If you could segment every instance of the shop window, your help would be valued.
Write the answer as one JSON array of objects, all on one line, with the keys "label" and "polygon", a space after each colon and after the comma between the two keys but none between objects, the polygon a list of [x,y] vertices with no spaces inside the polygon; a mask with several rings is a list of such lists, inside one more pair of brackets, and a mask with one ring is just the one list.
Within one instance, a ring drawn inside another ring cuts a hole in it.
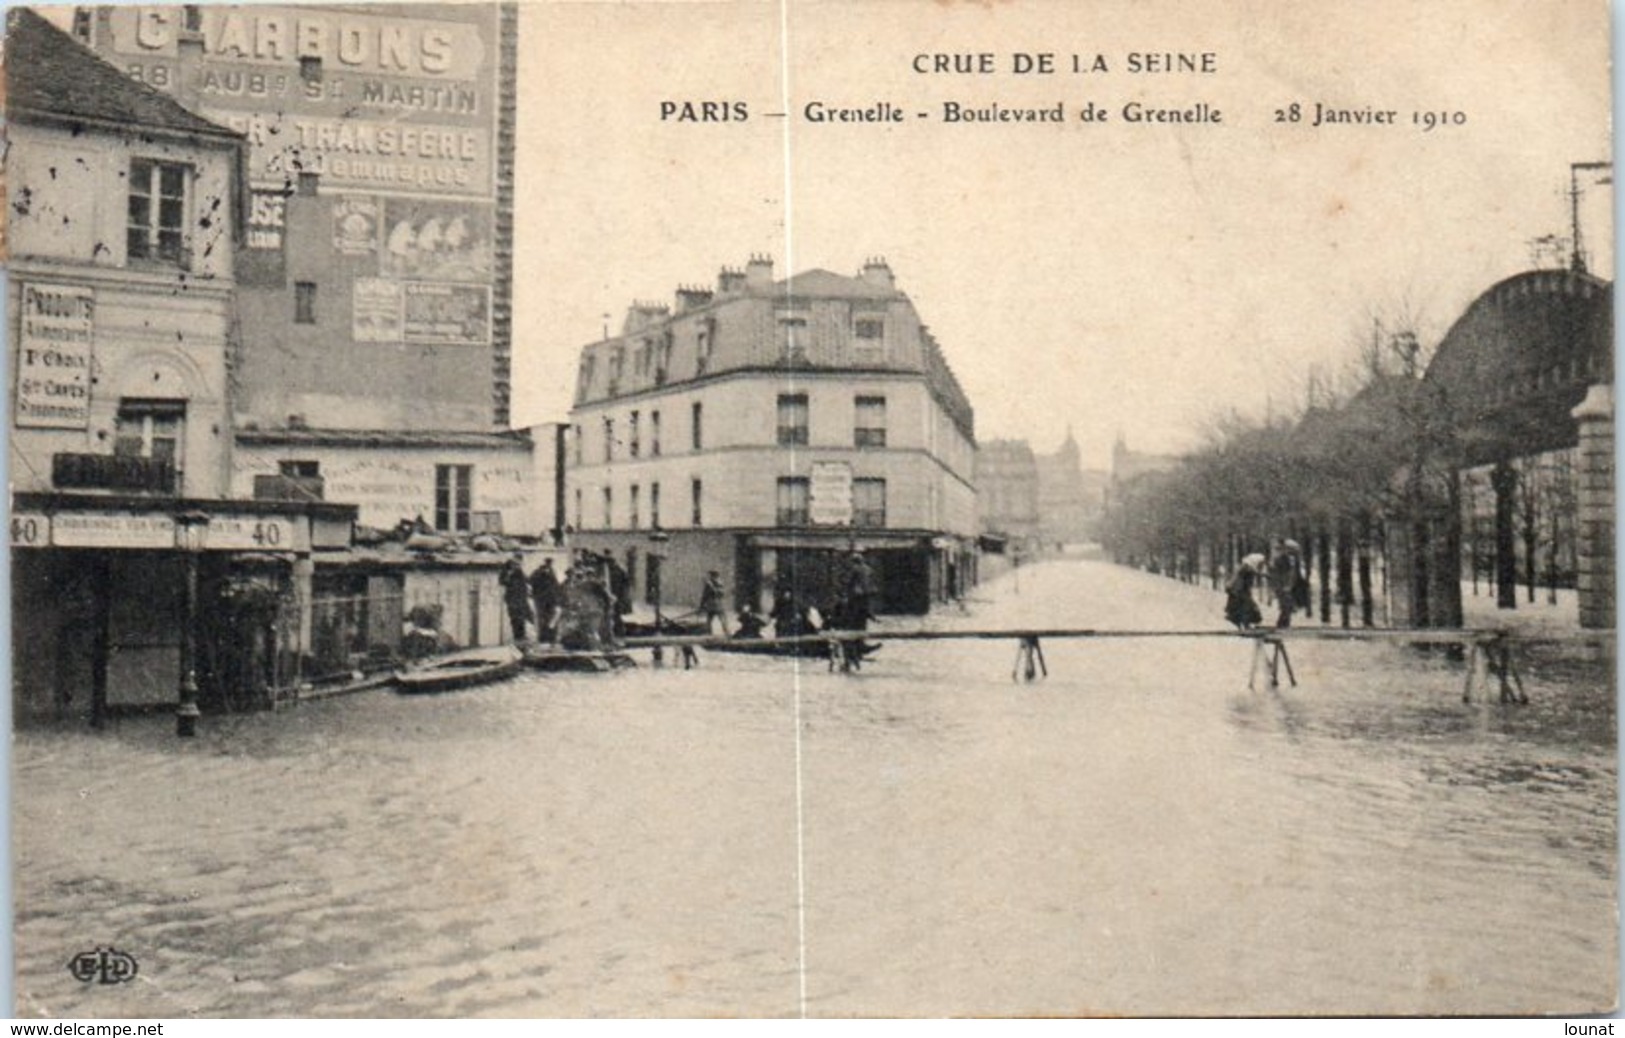
[{"label": "shop window", "polygon": [[471,527],[472,483],[472,465],[443,465],[436,465],[435,520],[434,525],[437,530],[451,532],[467,532]]},{"label": "shop window", "polygon": [[777,497],[776,520],[777,525],[783,527],[797,527],[809,525],[810,519],[810,480],[805,477],[780,477],[777,482]]},{"label": "shop window", "polygon": [[852,488],[853,514],[853,525],[857,527],[884,527],[886,523],[886,480],[874,478],[853,479]]},{"label": "shop window", "polygon": [[186,266],[190,261],[183,243],[191,169],[186,165],[134,158],[130,163],[127,230],[127,256],[132,261],[154,260]]},{"label": "shop window", "polygon": [[886,398],[882,396],[860,396],[855,399],[855,415],[854,442],[856,447],[886,447]]},{"label": "shop window", "polygon": [[805,394],[786,394],[778,396],[777,421],[777,441],[780,446],[808,445],[808,435],[809,411],[808,399]]}]

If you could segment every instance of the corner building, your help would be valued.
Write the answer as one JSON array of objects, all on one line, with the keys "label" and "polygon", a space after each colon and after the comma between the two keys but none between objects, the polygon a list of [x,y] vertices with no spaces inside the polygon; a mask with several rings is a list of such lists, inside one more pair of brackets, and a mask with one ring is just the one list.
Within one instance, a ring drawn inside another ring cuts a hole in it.
[{"label": "corner building", "polygon": [[233,499],[230,371],[236,246],[244,230],[239,181],[243,138],[119,73],[28,8],[8,11],[6,82],[8,216],[7,345],[12,374],[8,452],[11,488],[13,720],[101,720],[119,713],[173,709],[191,699],[209,709],[261,706],[292,679],[314,561],[348,545],[355,508],[331,503]]},{"label": "corner building", "polygon": [[717,569],[730,589],[730,611],[745,601],[765,610],[777,586],[792,582],[817,605],[829,598],[842,553],[864,550],[876,577],[876,609],[917,614],[975,581],[974,412],[939,347],[884,261],[871,260],[855,278],[815,269],[775,282],[771,259],[754,257],[743,270],[723,269],[714,288],[679,287],[674,304],[633,303],[618,336],[586,346],[581,353],[566,491],[567,518],[579,546],[615,552],[633,575],[636,593],[677,608],[696,604],[707,570]]}]

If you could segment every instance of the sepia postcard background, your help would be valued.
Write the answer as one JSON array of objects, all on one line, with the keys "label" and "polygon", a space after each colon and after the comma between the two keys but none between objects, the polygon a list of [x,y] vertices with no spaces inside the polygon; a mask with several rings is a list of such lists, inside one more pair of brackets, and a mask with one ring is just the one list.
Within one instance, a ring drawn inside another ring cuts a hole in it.
[{"label": "sepia postcard background", "polygon": [[[1459,701],[1456,672],[1391,651],[1303,668],[1306,687],[1258,695],[1242,688],[1243,649],[1151,640],[1101,654],[1051,649],[1051,679],[1028,690],[1005,679],[1008,651],[888,649],[860,681],[814,671],[656,672],[566,695],[574,711],[500,717],[445,703],[414,719],[328,703],[237,723],[189,749],[147,731],[23,736],[12,784],[19,1016],[833,1016],[1518,1014],[1611,1011],[1617,1000],[1616,846],[1612,714],[1586,734]],[[1199,449],[1228,416],[1269,421],[1353,386],[1374,329],[1408,328],[1430,347],[1485,290],[1518,272],[1569,263],[1577,226],[1590,273],[1613,280],[1612,186],[1571,167],[1611,159],[1610,9],[1598,0],[1370,2],[732,1],[520,4],[512,408],[515,426],[569,420],[581,347],[614,332],[632,300],[658,300],[766,254],[777,279],[820,267],[846,276],[882,256],[940,345],[974,409],[977,440],[1020,439],[1045,453],[1072,439],[1086,468],[1109,470],[1115,444],[1164,456]],[[989,589],[980,626],[1186,627],[1218,623],[1217,597],[1164,602],[1156,584],[1055,563]],[[143,976],[129,987],[86,988],[47,965],[99,944],[139,949]],[[944,121],[946,107],[1063,110],[1062,123]],[[900,122],[813,121],[811,106],[902,113]],[[1128,122],[1129,107],[1220,113],[1200,123]],[[1182,55],[1206,71],[1134,72],[1135,55]],[[1320,109],[1395,113],[1391,122],[1311,124]],[[53,779],[66,758],[98,794],[79,797]],[[245,782],[286,783],[297,801],[240,793]],[[1328,706],[1367,675],[1357,711]],[[1055,72],[1017,72],[1050,54]],[[1523,766],[1550,784],[1503,777]]]}]

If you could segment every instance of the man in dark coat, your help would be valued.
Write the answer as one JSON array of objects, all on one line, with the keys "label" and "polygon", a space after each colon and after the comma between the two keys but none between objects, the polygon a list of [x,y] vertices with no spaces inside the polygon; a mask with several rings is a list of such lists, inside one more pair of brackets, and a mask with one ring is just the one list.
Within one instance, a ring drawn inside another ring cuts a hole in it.
[{"label": "man in dark coat", "polygon": [[1270,586],[1278,604],[1277,628],[1289,628],[1298,593],[1298,584],[1303,579],[1299,544],[1291,540],[1276,540],[1268,566],[1268,575]]},{"label": "man in dark coat", "polygon": [[559,605],[560,585],[551,559],[547,559],[530,577],[530,591],[534,606],[537,626],[537,641],[541,643],[551,643],[556,635],[555,614]]},{"label": "man in dark coat", "polygon": [[499,576],[510,621],[514,642],[525,640],[531,611],[529,587],[517,552],[505,564]]},{"label": "man in dark coat", "polygon": [[607,588],[613,603],[613,623],[615,635],[619,637],[623,632],[624,617],[632,611],[631,588],[630,574],[615,558],[611,552],[605,551],[601,556],[603,563]]},{"label": "man in dark coat", "polygon": [[723,635],[728,634],[725,613],[724,603],[725,591],[718,570],[710,570],[703,587],[699,608],[705,620],[707,633],[716,633],[716,628],[720,627]]}]

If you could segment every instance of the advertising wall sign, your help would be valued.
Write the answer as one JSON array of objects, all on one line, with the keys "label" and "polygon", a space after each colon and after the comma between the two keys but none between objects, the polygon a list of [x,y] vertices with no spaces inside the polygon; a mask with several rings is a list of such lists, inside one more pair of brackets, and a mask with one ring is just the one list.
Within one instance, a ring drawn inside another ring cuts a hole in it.
[{"label": "advertising wall sign", "polygon": [[408,282],[403,285],[403,329],[405,342],[423,344],[470,345],[487,344],[490,340],[491,291],[488,286]]},{"label": "advertising wall sign", "polygon": [[[317,58],[333,68],[365,75],[408,76],[450,81],[475,79],[488,53],[478,28],[471,23],[308,8],[260,6],[235,7],[203,5],[197,10],[206,58],[237,62],[262,69],[298,72],[301,58]],[[177,5],[117,7],[110,12],[114,49],[124,55],[174,58],[184,10]]]},{"label": "advertising wall sign", "polygon": [[246,246],[252,250],[274,250],[279,251],[283,248],[285,231],[286,193],[279,191],[255,191],[251,193],[250,212],[248,220]]},{"label": "advertising wall sign", "polygon": [[245,135],[250,145],[248,171],[252,184],[283,184],[303,173],[317,173],[325,186],[393,192],[440,193],[490,197],[493,191],[491,134],[488,130],[443,124],[406,123],[350,117],[324,117],[287,113],[252,114],[204,105],[201,115]]},{"label": "advertising wall sign", "polygon": [[245,247],[238,255],[237,280],[245,286],[273,287],[285,285],[286,276],[285,250],[287,197],[285,191],[250,191],[250,208],[245,237]]},{"label": "advertising wall sign", "polygon": [[850,525],[853,513],[852,482],[853,478],[851,465],[843,462],[816,462],[811,465],[809,485],[809,518],[814,525]]},{"label": "advertising wall sign", "polygon": [[387,230],[381,264],[384,275],[406,280],[488,282],[493,274],[491,211],[489,206],[434,200],[394,198],[387,201],[385,223]]},{"label": "advertising wall sign", "polygon": [[379,226],[379,204],[377,199],[369,196],[344,196],[335,201],[333,208],[333,246],[338,252],[348,255],[368,255],[377,251]]},{"label": "advertising wall sign", "polygon": [[21,287],[21,313],[19,322],[15,422],[20,427],[85,429],[89,426],[93,353],[95,301],[91,287],[26,283]]},{"label": "advertising wall sign", "polygon": [[355,280],[353,287],[352,337],[355,342],[380,343],[402,341],[401,310],[402,304],[401,287],[398,283],[384,279],[366,278]]},{"label": "advertising wall sign", "polygon": [[[196,83],[202,115],[249,136],[249,181],[260,186],[280,186],[304,172],[320,173],[325,188],[494,198],[497,37],[495,6],[455,8],[445,17],[406,17],[332,8],[204,5],[197,7],[205,56]],[[185,9],[176,7],[111,7],[101,50],[131,77],[165,92],[175,92],[180,76],[176,47]]]}]

